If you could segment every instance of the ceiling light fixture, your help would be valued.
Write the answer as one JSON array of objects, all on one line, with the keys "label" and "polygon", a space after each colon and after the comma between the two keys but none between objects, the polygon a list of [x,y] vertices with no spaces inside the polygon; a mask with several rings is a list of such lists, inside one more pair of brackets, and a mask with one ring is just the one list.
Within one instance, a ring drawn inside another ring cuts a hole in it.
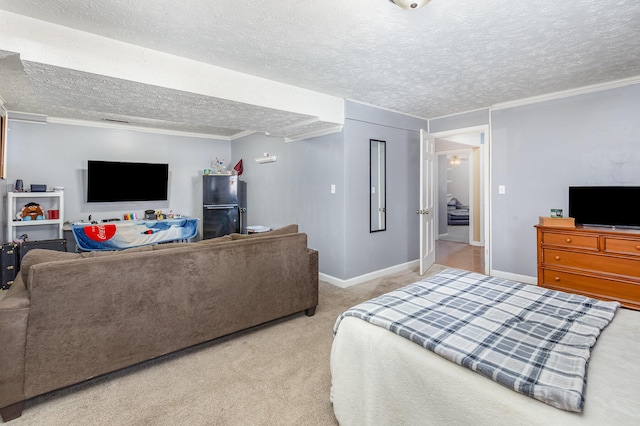
[{"label": "ceiling light fixture", "polygon": [[451,165],[459,165],[461,164],[461,160],[459,156],[457,155],[452,155],[450,161],[449,161]]},{"label": "ceiling light fixture", "polygon": [[432,0],[388,0],[391,2],[404,9],[416,9],[421,7],[429,3]]}]

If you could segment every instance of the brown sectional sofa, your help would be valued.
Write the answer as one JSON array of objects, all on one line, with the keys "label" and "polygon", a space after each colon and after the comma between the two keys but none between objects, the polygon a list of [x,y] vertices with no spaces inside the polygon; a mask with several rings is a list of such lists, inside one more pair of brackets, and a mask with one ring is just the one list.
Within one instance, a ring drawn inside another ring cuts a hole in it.
[{"label": "brown sectional sofa", "polygon": [[35,249],[24,256],[18,276],[0,303],[0,408],[3,421],[21,416],[25,400],[32,397],[279,318],[303,311],[309,316],[313,315],[318,302],[318,252],[307,248],[307,234],[297,232],[295,224],[271,232],[247,236],[234,234],[219,238],[191,243],[176,243],[142,247],[116,252],[72,253]]}]

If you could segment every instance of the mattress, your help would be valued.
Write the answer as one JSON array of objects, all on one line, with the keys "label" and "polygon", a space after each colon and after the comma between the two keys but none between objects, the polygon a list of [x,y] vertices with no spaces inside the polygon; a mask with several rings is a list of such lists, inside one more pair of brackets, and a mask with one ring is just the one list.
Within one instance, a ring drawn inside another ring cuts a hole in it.
[{"label": "mattress", "polygon": [[394,333],[355,317],[344,318],[334,339],[330,359],[332,381],[330,398],[337,419],[341,425],[530,425],[534,424],[557,425],[636,425],[640,416],[640,366],[636,358],[640,351],[640,312],[620,308],[615,317],[602,333],[593,349],[589,363],[584,409],[582,413],[567,412],[511,390],[466,368],[449,361]]}]

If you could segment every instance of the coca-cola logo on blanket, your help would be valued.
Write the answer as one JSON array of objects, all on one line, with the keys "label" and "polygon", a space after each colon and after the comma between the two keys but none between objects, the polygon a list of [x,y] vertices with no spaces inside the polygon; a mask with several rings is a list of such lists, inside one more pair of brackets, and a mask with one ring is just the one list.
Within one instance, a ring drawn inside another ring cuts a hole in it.
[{"label": "coca-cola logo on blanket", "polygon": [[110,239],[115,235],[116,231],[116,224],[105,224],[107,225],[88,226],[83,228],[85,233],[88,238],[94,241],[106,241]]}]

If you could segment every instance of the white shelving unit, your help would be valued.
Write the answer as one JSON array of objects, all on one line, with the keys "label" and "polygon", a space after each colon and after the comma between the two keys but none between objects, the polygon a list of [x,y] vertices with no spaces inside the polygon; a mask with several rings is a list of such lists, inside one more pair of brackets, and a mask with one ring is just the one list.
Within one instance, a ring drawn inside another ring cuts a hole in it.
[{"label": "white shelving unit", "polygon": [[[6,237],[8,241],[13,241],[17,235],[16,229],[37,226],[35,227],[56,226],[58,231],[58,238],[63,238],[64,206],[64,191],[56,191],[52,192],[7,192],[7,233]],[[42,206],[44,210],[50,210],[55,209],[59,210],[59,219],[51,219],[20,221],[15,218],[19,207],[30,202],[36,202]],[[46,201],[46,205],[42,202]]]}]

